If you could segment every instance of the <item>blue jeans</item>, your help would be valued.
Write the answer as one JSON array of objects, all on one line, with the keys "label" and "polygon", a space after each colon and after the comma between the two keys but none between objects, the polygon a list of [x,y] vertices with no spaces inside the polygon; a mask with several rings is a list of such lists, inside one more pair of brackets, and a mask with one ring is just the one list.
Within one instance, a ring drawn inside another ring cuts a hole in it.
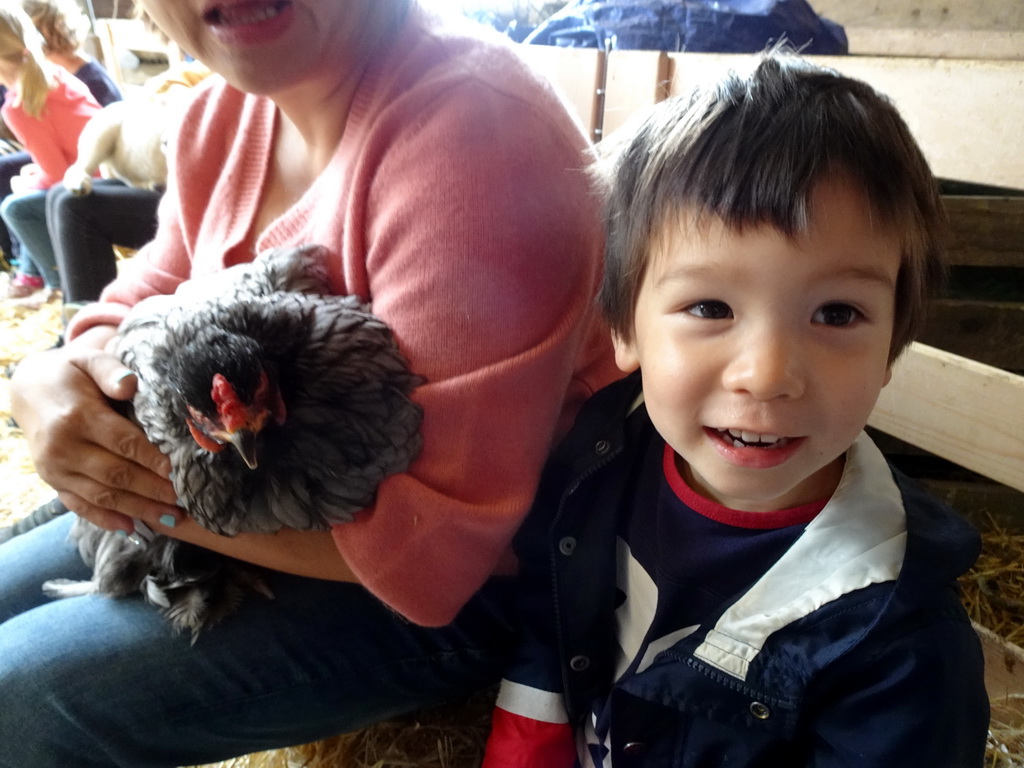
[{"label": "blue jeans", "polygon": [[9,195],[0,204],[0,215],[10,231],[21,243],[19,258],[19,272],[41,275],[50,289],[59,289],[61,285],[56,263],[56,257],[47,226],[46,215],[46,191],[42,190]]},{"label": "blue jeans", "polygon": [[156,609],[137,598],[119,599],[91,596],[49,601],[39,590],[43,580],[57,576],[76,578],[88,576],[75,549],[65,541],[73,516],[68,514],[0,545],[0,767],[9,768],[124,766],[139,768],[209,763],[246,753],[310,741],[478,690],[498,681],[515,640],[513,619],[514,579],[493,577],[450,626],[434,630],[409,624],[358,586],[273,574],[270,583],[277,599],[248,596],[237,612],[199,636],[194,646],[189,637],[174,634]]}]

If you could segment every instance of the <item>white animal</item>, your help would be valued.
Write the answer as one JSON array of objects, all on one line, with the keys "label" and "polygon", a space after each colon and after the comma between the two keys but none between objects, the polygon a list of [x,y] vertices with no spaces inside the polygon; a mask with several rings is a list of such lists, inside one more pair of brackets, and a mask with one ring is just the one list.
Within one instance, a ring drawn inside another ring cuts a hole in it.
[{"label": "white animal", "polygon": [[152,190],[164,186],[167,178],[166,144],[168,127],[173,124],[172,105],[163,99],[143,98],[111,103],[102,109],[89,120],[79,137],[77,161],[66,171],[63,182],[66,188],[74,194],[83,195],[91,193],[93,177],[99,170],[103,177],[119,179],[129,185]]}]

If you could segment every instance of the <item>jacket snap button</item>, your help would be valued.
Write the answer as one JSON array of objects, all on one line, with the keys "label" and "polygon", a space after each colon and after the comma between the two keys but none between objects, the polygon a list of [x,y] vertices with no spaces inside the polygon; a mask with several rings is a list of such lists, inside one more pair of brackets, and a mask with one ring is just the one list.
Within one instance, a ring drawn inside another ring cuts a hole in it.
[{"label": "jacket snap button", "polygon": [[606,454],[611,448],[611,443],[606,440],[601,440],[596,443],[595,447],[595,451],[598,456]]},{"label": "jacket snap button", "polygon": [[572,657],[569,663],[571,670],[578,672],[582,672],[589,668],[590,664],[590,659],[584,655],[579,655]]},{"label": "jacket snap button", "polygon": [[647,745],[643,742],[628,742],[623,747],[623,753],[628,756],[640,756],[647,752]]},{"label": "jacket snap button", "polygon": [[770,718],[772,713],[769,707],[765,704],[759,701],[755,701],[750,704],[749,710],[754,717],[761,720],[766,720]]},{"label": "jacket snap button", "polygon": [[565,537],[559,540],[559,550],[563,555],[568,556],[572,555],[576,548],[576,539],[572,537]]}]

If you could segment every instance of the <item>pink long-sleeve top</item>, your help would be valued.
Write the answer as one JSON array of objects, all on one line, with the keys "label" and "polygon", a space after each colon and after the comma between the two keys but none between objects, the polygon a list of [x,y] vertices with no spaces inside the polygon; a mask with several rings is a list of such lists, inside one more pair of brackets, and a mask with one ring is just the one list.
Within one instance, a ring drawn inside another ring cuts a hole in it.
[{"label": "pink long-sleeve top", "polygon": [[29,186],[42,191],[61,181],[67,169],[76,160],[78,138],[85,125],[101,107],[85,84],[62,68],[56,67],[51,71],[56,83],[47,95],[44,108],[39,118],[30,116],[18,102],[14,89],[8,89],[0,113],[8,126],[32,157],[33,162],[41,169],[32,178]]},{"label": "pink long-sleeve top", "polygon": [[[332,532],[338,549],[364,586],[415,624],[445,625],[491,574],[511,572],[510,539],[530,505],[543,461],[585,397],[616,377],[609,340],[593,309],[604,243],[598,203],[586,176],[587,140],[556,94],[504,44],[429,16],[414,6],[398,38],[370,67],[359,86],[335,157],[305,195],[256,238],[256,250],[314,241],[330,248],[333,290],[362,297],[393,330],[413,369],[428,380],[414,395],[424,409],[422,453],[407,473],[390,477],[380,486],[375,505]],[[80,312],[68,330],[71,337],[96,324],[117,324],[135,301],[254,257],[246,244],[269,165],[276,117],[268,99],[240,93],[215,78],[200,87],[173,150],[171,180],[161,207],[159,233],[95,305]]]}]

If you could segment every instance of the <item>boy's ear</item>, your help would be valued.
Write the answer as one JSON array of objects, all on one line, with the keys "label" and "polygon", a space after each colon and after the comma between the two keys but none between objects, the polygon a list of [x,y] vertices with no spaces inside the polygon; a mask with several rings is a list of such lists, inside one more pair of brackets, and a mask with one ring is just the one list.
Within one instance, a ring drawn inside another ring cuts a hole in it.
[{"label": "boy's ear", "polygon": [[885,387],[891,381],[892,375],[892,364],[889,364],[886,369],[886,371],[882,386]]},{"label": "boy's ear", "polygon": [[639,368],[640,364],[638,355],[636,349],[635,340],[630,341],[626,341],[616,333],[612,332],[612,340],[615,352],[615,360],[618,368],[625,373],[631,373]]}]

